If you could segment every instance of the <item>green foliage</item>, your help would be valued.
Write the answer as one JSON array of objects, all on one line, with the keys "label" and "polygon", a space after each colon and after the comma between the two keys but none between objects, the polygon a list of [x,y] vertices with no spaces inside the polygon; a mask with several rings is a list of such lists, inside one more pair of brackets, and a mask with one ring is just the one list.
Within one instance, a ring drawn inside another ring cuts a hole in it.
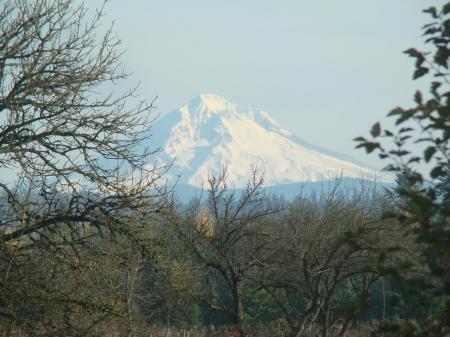
[{"label": "green foliage", "polygon": [[[400,287],[414,289],[418,292],[426,292],[422,297],[427,315],[419,315],[413,319],[397,322],[384,323],[381,330],[392,335],[405,336],[412,336],[416,335],[431,336],[443,335],[450,327],[450,193],[448,181],[450,174],[450,100],[448,59],[450,55],[450,2],[439,9],[433,6],[423,11],[431,15],[433,21],[423,27],[425,42],[431,47],[431,51],[426,52],[411,48],[404,52],[416,61],[413,79],[429,76],[430,88],[429,98],[418,90],[414,96],[415,105],[411,108],[396,107],[387,116],[395,118],[396,130],[383,130],[378,122],[373,127],[371,132],[372,140],[361,137],[355,139],[358,148],[365,148],[368,153],[376,151],[381,159],[389,161],[385,169],[399,173],[403,182],[396,191],[401,201],[397,206],[396,214],[404,226],[414,235],[415,239],[423,248],[421,255],[419,271],[414,277],[408,272],[401,277],[395,276]],[[420,156],[413,153],[418,143],[423,149]],[[421,172],[421,167],[417,164],[427,164],[427,174]]]},{"label": "green foliage", "polygon": [[244,317],[245,322],[250,326],[258,325],[267,327],[267,324],[276,320],[280,319],[282,315],[281,311],[272,298],[268,293],[256,285],[252,282],[246,281],[243,286],[243,292],[245,295],[243,302],[245,310]]}]

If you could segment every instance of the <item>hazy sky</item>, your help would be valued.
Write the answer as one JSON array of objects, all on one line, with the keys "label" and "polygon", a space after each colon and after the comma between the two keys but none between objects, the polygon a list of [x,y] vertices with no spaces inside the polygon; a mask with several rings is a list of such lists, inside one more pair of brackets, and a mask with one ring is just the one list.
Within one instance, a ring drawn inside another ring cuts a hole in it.
[{"label": "hazy sky", "polygon": [[368,157],[361,150],[355,150],[352,138],[366,134],[373,122],[382,119],[391,108],[401,104],[408,105],[415,90],[420,84],[411,81],[414,62],[401,52],[412,46],[421,46],[422,41],[420,28],[429,18],[420,11],[430,5],[432,1],[394,0],[365,1],[361,0],[226,0],[112,0],[106,5],[107,20],[115,20],[115,30],[121,39],[126,52],[123,62],[127,69],[134,72],[133,80],[141,81],[141,94],[151,99],[158,94],[157,106],[160,113],[170,112],[200,93],[211,93],[221,95],[238,104],[255,106],[268,112],[283,126],[308,141],[349,155],[372,166],[381,167],[380,163],[375,156]]}]

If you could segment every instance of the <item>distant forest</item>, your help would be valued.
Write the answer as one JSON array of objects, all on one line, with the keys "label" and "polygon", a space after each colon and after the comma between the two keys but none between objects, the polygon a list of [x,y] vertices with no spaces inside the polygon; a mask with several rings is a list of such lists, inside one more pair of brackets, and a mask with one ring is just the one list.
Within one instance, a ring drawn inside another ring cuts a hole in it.
[{"label": "distant forest", "polygon": [[383,188],[371,181],[362,181],[360,186],[345,188],[338,179],[316,194],[299,190],[297,197],[289,201],[266,194],[263,174],[250,169],[247,187],[237,192],[228,186],[226,169],[209,179],[203,197],[181,204],[166,180],[167,164],[148,165],[156,149],[142,150],[141,142],[151,137],[154,104],[139,97],[134,87],[124,92],[113,91],[116,83],[127,81],[128,75],[121,67],[120,41],[111,29],[100,35],[104,8],[92,12],[77,0],[7,0],[0,3],[0,168],[16,176],[11,182],[0,182],[0,335],[5,337],[60,336],[195,337],[199,336],[238,337],[450,336],[450,101],[448,61],[450,54],[450,4],[424,9],[430,20],[422,29],[428,50],[408,49],[404,53],[414,60],[413,78],[429,84],[429,92],[415,92],[410,108],[395,107],[387,116],[396,122],[390,130],[377,121],[368,135],[355,138],[355,146],[376,155],[396,177],[395,187]]}]

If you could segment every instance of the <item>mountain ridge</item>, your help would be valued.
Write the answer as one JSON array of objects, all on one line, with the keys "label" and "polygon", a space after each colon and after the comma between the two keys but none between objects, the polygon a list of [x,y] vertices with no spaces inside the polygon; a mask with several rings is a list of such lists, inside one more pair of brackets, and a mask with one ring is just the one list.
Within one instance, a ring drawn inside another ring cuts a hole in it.
[{"label": "mountain ridge", "polygon": [[158,159],[166,162],[175,159],[173,166],[169,172],[172,177],[178,177],[181,183],[197,187],[202,187],[208,176],[217,174],[226,165],[229,182],[233,187],[241,187],[245,185],[252,166],[257,166],[265,172],[266,185],[274,185],[323,180],[339,176],[356,178],[380,176],[378,172],[348,159],[348,157],[312,144],[284,129],[266,112],[252,107],[239,106],[219,96],[211,94],[203,94],[196,97],[176,110],[164,115],[154,124],[152,141],[161,144],[161,150]]}]

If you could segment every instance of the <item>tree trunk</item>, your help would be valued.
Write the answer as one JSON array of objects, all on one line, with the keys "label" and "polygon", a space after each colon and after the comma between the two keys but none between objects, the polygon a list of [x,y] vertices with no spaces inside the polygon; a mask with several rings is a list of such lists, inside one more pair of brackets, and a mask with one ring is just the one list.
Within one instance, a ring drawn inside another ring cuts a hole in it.
[{"label": "tree trunk", "polygon": [[232,283],[232,285],[233,289],[232,289],[234,304],[234,322],[238,330],[240,336],[243,337],[246,335],[244,327],[244,324],[242,316],[242,304],[241,293],[239,287],[239,280],[235,279],[234,279]]}]

